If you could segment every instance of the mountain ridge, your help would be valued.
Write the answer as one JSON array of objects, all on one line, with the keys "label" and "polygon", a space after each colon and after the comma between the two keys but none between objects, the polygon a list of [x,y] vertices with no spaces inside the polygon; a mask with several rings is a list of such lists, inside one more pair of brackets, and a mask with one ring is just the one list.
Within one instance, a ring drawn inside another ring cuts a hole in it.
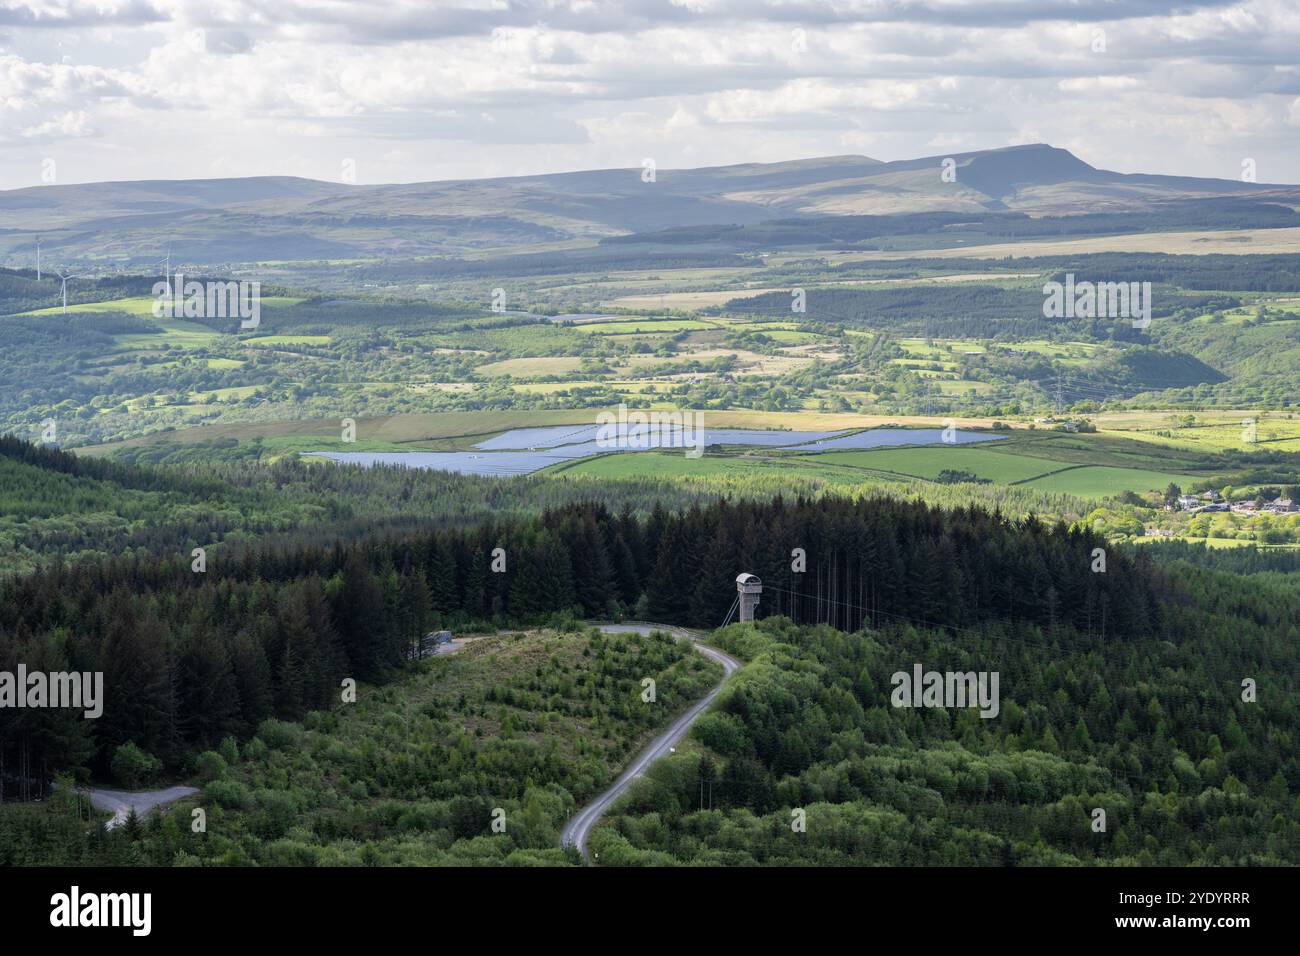
[{"label": "mountain ridge", "polygon": [[640,168],[584,170],[510,177],[355,185],[288,176],[131,181],[41,186],[0,192],[0,263],[25,266],[34,261],[35,240],[40,237],[51,262],[91,258],[127,264],[160,259],[170,245],[179,259],[197,263],[441,255],[496,248],[587,241],[674,227],[722,224],[748,225],[789,216],[893,215],[922,212],[1022,212],[1033,216],[1102,211],[1140,211],[1171,199],[1272,195],[1300,209],[1300,186],[1102,170],[1049,143],[1020,145],[892,161],[851,154],[784,161],[656,170],[652,179]]}]

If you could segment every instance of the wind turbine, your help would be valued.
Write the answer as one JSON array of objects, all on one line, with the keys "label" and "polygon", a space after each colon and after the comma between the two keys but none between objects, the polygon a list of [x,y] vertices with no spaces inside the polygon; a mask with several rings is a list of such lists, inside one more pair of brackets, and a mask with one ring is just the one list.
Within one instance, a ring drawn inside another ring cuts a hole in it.
[{"label": "wind turbine", "polygon": [[61,280],[62,296],[62,309],[65,316],[67,311],[67,283],[69,279],[80,277],[77,274],[59,272],[58,274]]},{"label": "wind turbine", "polygon": [[41,258],[41,245],[42,241],[40,237],[37,237],[36,242],[36,267],[38,283],[42,279]]}]

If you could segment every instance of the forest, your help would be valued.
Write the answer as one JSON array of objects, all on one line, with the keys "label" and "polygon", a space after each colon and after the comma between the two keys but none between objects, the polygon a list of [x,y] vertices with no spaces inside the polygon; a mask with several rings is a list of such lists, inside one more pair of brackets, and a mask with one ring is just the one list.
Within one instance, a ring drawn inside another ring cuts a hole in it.
[{"label": "forest", "polygon": [[[1061,526],[891,500],[830,498],[762,503],[724,501],[678,511],[654,507],[644,519],[589,503],[548,510],[536,519],[364,539],[347,546],[268,549],[198,575],[177,561],[106,561],[86,574],[57,569],[12,580],[1,589],[3,665],[106,670],[106,714],[92,723],[27,712],[2,728],[12,801],[15,778],[64,781],[42,804],[10,804],[0,815],[0,861],[99,865],[577,864],[555,841],[562,822],[615,774],[640,739],[717,680],[717,668],[666,635],[596,635],[574,621],[631,613],[713,628],[734,598],[733,567],[758,571],[765,581],[758,626],[731,624],[708,639],[746,662],[682,749],[654,765],[592,837],[602,865],[759,864],[1271,864],[1300,862],[1300,768],[1296,761],[1299,583],[1284,555],[1234,556],[1246,577],[1183,558],[1210,554],[1180,546],[1108,552],[1105,571],[1094,571],[1100,538]],[[86,826],[74,789],[87,770],[137,786],[163,771],[186,773],[202,790],[179,810],[106,833]],[[992,721],[965,710],[899,710],[889,706],[890,674],[913,664],[1001,673],[1002,713]],[[415,642],[425,628],[446,625],[471,634],[477,618],[491,634],[453,657],[418,659]],[[643,676],[659,682],[663,710],[637,706]],[[359,705],[340,705],[338,687],[346,675],[364,681]],[[190,805],[209,813],[210,832],[196,835],[183,824]],[[500,834],[489,823],[499,807],[513,823]],[[1093,809],[1107,811],[1108,831],[1091,830]],[[806,571],[790,569],[793,547],[806,550]],[[1242,699],[1243,676],[1258,683],[1258,699]],[[506,571],[491,571],[494,547],[506,554]],[[793,810],[806,812],[806,830],[789,829]]]},{"label": "forest", "polygon": [[839,215],[830,217],[777,219],[749,225],[686,226],[657,231],[602,238],[601,243],[607,246],[665,244],[680,245],[705,244],[745,248],[761,248],[811,246],[859,249],[865,240],[893,236],[939,235],[947,242],[953,237],[1041,238],[1205,229],[1284,228],[1300,225],[1300,213],[1281,203],[1231,197],[1196,201],[1165,201],[1143,212],[1098,212],[1059,216],[1033,216],[1023,213],[926,212],[886,215]]},{"label": "forest", "polygon": [[[418,865],[575,865],[579,856],[559,847],[558,831],[573,809],[609,783],[648,733],[666,723],[719,679],[720,667],[666,634],[609,636],[577,627],[481,638],[453,656],[427,658],[406,668],[400,679],[381,687],[361,686],[355,702],[308,714],[300,723],[266,718],[247,740],[229,736],[192,760],[193,778],[202,791],[164,815],[132,816],[111,832],[87,824],[87,809],[69,776],[47,801],[0,807],[0,864],[285,866]],[[197,834],[187,824],[196,803],[205,811],[207,829]],[[643,698],[643,680],[654,679],[658,696],[650,703]]]},{"label": "forest", "polygon": [[[0,756],[41,790],[57,771],[109,772],[119,748],[131,744],[173,771],[226,736],[247,737],[268,717],[291,720],[330,704],[343,678],[382,682],[395,676],[433,627],[472,628],[629,616],[709,629],[723,623],[735,596],[734,575],[748,569],[768,583],[763,612],[854,630],[908,618],[925,626],[966,628],[1001,619],[1098,644],[1166,634],[1166,617],[1187,595],[1142,553],[1111,553],[1105,574],[1089,571],[1106,540],[1092,532],[1028,520],[1015,523],[974,507],[950,510],[886,498],[777,499],[764,503],[724,500],[674,511],[656,505],[642,518],[628,505],[617,515],[596,502],[570,504],[527,519],[483,521],[470,526],[383,533],[330,544],[268,544],[214,559],[197,570],[188,553],[61,563],[0,582],[0,665],[50,671],[104,672],[104,716],[87,722],[64,710],[5,711]],[[806,556],[806,570],[794,571],[795,548]]]},{"label": "forest", "polygon": [[[1245,582],[1229,573],[1184,569],[1189,602],[1169,607],[1161,638],[1090,641],[1068,626],[1056,636],[1007,621],[964,631],[929,629],[908,624],[848,633],[773,618],[717,632],[714,643],[749,661],[693,730],[694,747],[660,761],[620,802],[613,817],[592,839],[604,865],[1187,866],[1275,866],[1300,864],[1300,768],[1295,743],[1300,724],[1294,676],[1300,672],[1295,611],[1300,595],[1297,579]],[[890,674],[917,661],[939,668],[1000,671],[1003,711],[992,721],[964,709],[898,709],[889,705]],[[1259,698],[1243,700],[1242,677],[1258,679]]]}]

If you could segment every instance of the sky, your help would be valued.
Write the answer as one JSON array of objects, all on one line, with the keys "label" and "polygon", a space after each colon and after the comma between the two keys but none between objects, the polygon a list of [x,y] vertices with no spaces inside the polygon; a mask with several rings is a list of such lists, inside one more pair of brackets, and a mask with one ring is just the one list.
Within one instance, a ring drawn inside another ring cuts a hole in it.
[{"label": "sky", "polygon": [[1035,142],[1066,148],[1094,166],[1122,171],[1239,179],[1249,159],[1259,182],[1300,183],[1300,0],[1170,3],[1159,0],[609,0],[457,0],[425,4],[403,0],[0,0],[0,189],[94,181],[288,175],[357,183],[409,182],[657,164],[662,169],[857,154],[889,161]]}]

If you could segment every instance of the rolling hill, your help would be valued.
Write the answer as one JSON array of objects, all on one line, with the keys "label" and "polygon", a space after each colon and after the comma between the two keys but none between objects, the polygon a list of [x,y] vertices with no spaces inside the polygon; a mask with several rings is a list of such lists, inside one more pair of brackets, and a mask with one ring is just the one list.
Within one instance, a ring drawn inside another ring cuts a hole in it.
[{"label": "rolling hill", "polygon": [[[89,259],[126,265],[157,261],[170,247],[175,261],[204,264],[283,260],[409,257],[595,240],[634,233],[713,224],[749,225],[781,218],[939,212],[1017,212],[1035,215],[1142,211],[1160,203],[1227,197],[1270,198],[1285,206],[1300,207],[1300,188],[1224,180],[1116,173],[1095,168],[1067,151],[1040,144],[892,162],[849,156],[683,170],[658,170],[654,182],[644,182],[639,167],[507,178],[384,185],[348,185],[288,177],[108,183],[38,187],[0,192],[0,261],[13,266],[31,266],[38,235],[49,263]],[[951,159],[956,181],[942,181],[944,160]]]}]

